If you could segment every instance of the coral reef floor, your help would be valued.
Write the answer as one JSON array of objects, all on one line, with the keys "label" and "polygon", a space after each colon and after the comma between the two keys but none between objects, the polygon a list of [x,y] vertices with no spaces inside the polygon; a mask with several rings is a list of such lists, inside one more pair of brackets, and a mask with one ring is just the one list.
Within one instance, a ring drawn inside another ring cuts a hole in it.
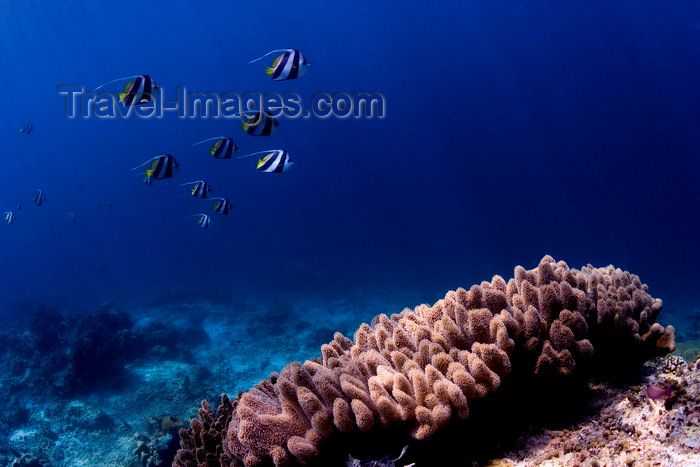
[{"label": "coral reef floor", "polygon": [[[179,442],[177,433],[196,412],[202,398],[216,405],[222,392],[233,397],[292,360],[304,361],[319,354],[320,345],[331,340],[335,330],[350,336],[362,321],[368,322],[375,314],[399,312],[405,304],[418,304],[410,293],[376,293],[338,299],[270,303],[162,303],[123,312],[109,306],[87,317],[71,317],[44,310],[39,323],[2,331],[6,346],[0,354],[0,388],[3,394],[0,421],[0,466],[115,466],[128,467],[169,465]],[[339,447],[337,466],[342,466],[350,453],[356,458],[396,457],[405,443],[410,445],[400,465],[416,462],[416,467],[489,465],[510,466],[689,466],[700,465],[700,381],[696,346],[684,345],[681,349],[689,364],[676,355],[648,362],[633,381],[594,381],[577,396],[556,407],[541,406],[536,400],[522,402],[544,408],[521,414],[503,414],[512,429],[499,429],[499,424],[488,425],[487,433],[456,449],[446,449],[447,438],[426,441],[386,440],[384,454],[359,444]],[[485,430],[480,421],[492,418],[497,399],[475,410],[458,430]],[[646,390],[651,383],[669,389],[659,398],[650,398]],[[569,412],[564,418],[549,412]]]}]

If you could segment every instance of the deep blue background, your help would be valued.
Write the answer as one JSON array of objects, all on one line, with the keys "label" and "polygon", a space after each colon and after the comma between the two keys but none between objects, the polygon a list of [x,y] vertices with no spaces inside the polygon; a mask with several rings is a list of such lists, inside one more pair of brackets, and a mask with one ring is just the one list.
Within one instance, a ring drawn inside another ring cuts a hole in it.
[{"label": "deep blue background", "polygon": [[[614,264],[639,275],[672,311],[689,314],[699,302],[698,272],[700,225],[700,4],[696,1],[504,1],[402,2],[198,2],[194,1],[116,2],[4,0],[0,6],[0,66],[2,81],[0,127],[0,212],[23,202],[14,225],[0,225],[0,313],[4,316],[22,315],[44,303],[72,310],[88,309],[108,299],[123,304],[203,297],[233,299],[299,297],[409,290],[432,302],[449,289],[489,279],[494,273],[509,277],[515,264],[533,268],[546,253],[573,266]],[[71,84],[92,89],[110,78],[149,73],[171,98],[180,84],[198,92],[296,92],[308,101],[316,92],[381,92],[387,100],[385,119],[285,119],[277,134],[264,140],[243,134],[236,120],[212,119],[68,119],[57,86]],[[215,160],[195,141],[222,134],[234,135],[243,153],[278,147],[288,150],[297,164],[283,175],[256,172],[253,159]],[[313,66],[299,81],[271,82],[262,72],[268,61],[246,64],[269,50],[290,47],[302,50]],[[160,153],[172,153],[183,166],[175,178],[144,187],[131,168]],[[229,196],[236,209],[227,219],[213,214],[208,202],[190,198],[181,183],[205,177],[215,189],[211,196]],[[212,213],[212,228],[199,229],[190,214]],[[30,203],[33,188],[45,190],[45,207]],[[17,132],[28,121],[36,128],[31,136]],[[77,213],[77,223],[66,220],[69,210]]]}]

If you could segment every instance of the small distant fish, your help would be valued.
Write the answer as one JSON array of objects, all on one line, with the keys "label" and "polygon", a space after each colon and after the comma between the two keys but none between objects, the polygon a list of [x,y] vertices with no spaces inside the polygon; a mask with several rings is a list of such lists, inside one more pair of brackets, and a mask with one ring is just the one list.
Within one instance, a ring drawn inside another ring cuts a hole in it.
[{"label": "small distant fish", "polygon": [[669,384],[662,385],[656,384],[651,384],[646,387],[646,392],[649,398],[653,400],[667,400],[671,398],[673,394],[673,387]]},{"label": "small distant fish", "polygon": [[46,198],[42,190],[40,189],[35,189],[32,197],[32,201],[39,206],[41,206],[44,202]]},{"label": "small distant fish", "polygon": [[123,92],[119,94],[120,102],[127,106],[138,105],[147,103],[151,101],[159,86],[155,83],[149,75],[135,75],[128,77],[115,79],[97,87],[91,92],[93,93],[107,85],[116,82],[131,79],[126,85]]},{"label": "small distant fish", "polygon": [[71,212],[66,213],[67,218],[69,222],[75,222],[77,221],[77,217],[76,213],[71,211]]},{"label": "small distant fish", "polygon": [[149,166],[145,171],[143,182],[144,184],[151,185],[153,179],[162,179],[171,178],[178,170],[181,166],[177,162],[174,157],[168,154],[164,154],[155,157],[132,169],[132,171],[147,165]]},{"label": "small distant fish", "polygon": [[3,221],[8,224],[12,224],[14,223],[16,218],[15,214],[11,211],[5,211],[7,212],[3,212],[2,217],[3,215]]},{"label": "small distant fish", "polygon": [[219,136],[204,140],[194,144],[193,146],[213,140],[218,140],[210,149],[210,153],[214,158],[221,159],[228,159],[232,158],[234,153],[240,150],[233,139],[227,136]]},{"label": "small distant fish", "polygon": [[103,208],[107,210],[113,210],[113,206],[112,202],[108,201],[98,201],[97,206],[99,208]]},{"label": "small distant fish", "polygon": [[248,134],[254,136],[269,136],[275,133],[280,124],[272,114],[266,111],[258,111],[255,115],[249,116],[245,114],[241,115],[242,121],[242,129]]},{"label": "small distant fish", "polygon": [[113,205],[112,202],[104,200],[104,198],[103,198],[96,203],[96,207],[99,208],[103,208],[108,210],[112,210],[113,209]]},{"label": "small distant fish", "polygon": [[189,216],[192,217],[198,217],[197,222],[201,228],[208,228],[211,223],[212,222],[210,217],[206,214],[196,214],[194,215]]},{"label": "small distant fish", "polygon": [[260,154],[266,154],[265,156],[259,159],[256,168],[262,172],[275,173],[280,173],[289,169],[293,164],[287,151],[283,150],[269,150],[265,151],[261,151],[243,156],[240,156],[241,158],[254,156]]},{"label": "small distant fish", "polygon": [[211,189],[210,185],[206,181],[202,180],[196,180],[198,181],[184,183],[179,186],[192,185],[191,192],[191,196],[204,199],[207,198],[207,194]]},{"label": "small distant fish", "polygon": [[22,208],[22,203],[20,202],[18,202],[16,206],[16,210],[21,210]]},{"label": "small distant fish", "polygon": [[32,133],[33,129],[33,125],[31,124],[27,124],[23,126],[19,130],[21,133],[28,134]]},{"label": "small distant fish", "polygon": [[[405,446],[402,450],[399,456],[395,459],[389,459],[387,455],[384,456],[378,460],[365,460],[355,459],[349,454],[349,459],[346,463],[346,467],[396,467],[396,462],[402,458],[405,454],[409,446]],[[405,467],[411,467],[415,466],[415,463],[405,465]]]},{"label": "small distant fish", "polygon": [[266,68],[266,75],[274,80],[280,81],[298,78],[305,74],[308,69],[310,64],[299,50],[293,49],[279,49],[270,52],[250,62],[250,64],[260,60],[274,53],[284,52],[274,59],[271,67]]},{"label": "small distant fish", "polygon": [[223,215],[228,215],[233,208],[229,200],[225,198],[212,198],[212,200],[216,200],[213,206],[214,211]]}]

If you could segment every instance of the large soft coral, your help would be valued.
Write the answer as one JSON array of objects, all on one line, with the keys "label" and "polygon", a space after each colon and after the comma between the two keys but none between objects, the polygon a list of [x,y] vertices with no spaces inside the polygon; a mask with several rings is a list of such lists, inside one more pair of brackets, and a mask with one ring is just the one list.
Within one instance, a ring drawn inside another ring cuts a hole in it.
[{"label": "large soft coral", "polygon": [[223,454],[231,465],[257,466],[271,461],[277,466],[303,465],[318,455],[321,442],[335,432],[366,431],[400,422],[410,423],[413,438],[426,439],[453,419],[467,418],[471,402],[497,390],[514,370],[546,376],[566,376],[604,366],[609,368],[634,366],[647,359],[674,350],[674,329],[654,322],[661,308],[661,300],[652,298],[636,276],[612,267],[572,269],[546,255],[537,268],[529,271],[517,266],[510,281],[497,276],[491,281],[449,293],[431,307],[425,305],[390,316],[378,315],[370,325],[362,324],[352,340],[338,334],[322,350],[322,359],[287,365],[282,371],[261,382],[238,399],[223,442]]}]

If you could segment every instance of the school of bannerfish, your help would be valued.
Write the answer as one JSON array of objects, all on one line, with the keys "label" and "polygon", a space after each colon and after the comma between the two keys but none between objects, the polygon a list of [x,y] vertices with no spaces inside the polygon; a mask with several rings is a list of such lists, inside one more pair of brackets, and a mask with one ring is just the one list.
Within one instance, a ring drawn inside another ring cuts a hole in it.
[{"label": "school of bannerfish", "polygon": [[[226,136],[216,136],[194,143],[193,146],[214,141],[208,152],[217,159],[241,158],[259,156],[256,167],[259,171],[267,173],[281,173],[290,168],[293,163],[287,151],[280,149],[261,151],[241,156],[235,156],[239,149],[233,138]],[[253,63],[275,53],[281,53],[266,70],[266,75],[276,81],[280,81],[298,78],[306,72],[310,64],[298,49],[276,49],[248,63]],[[112,83],[129,80],[124,89],[119,95],[119,101],[126,106],[135,106],[151,102],[155,96],[158,86],[149,75],[143,74],[113,80],[94,88],[93,93]],[[243,111],[235,116],[240,117],[242,130],[252,136],[271,136],[280,125],[276,118],[268,111],[260,109]],[[142,182],[147,185],[152,185],[154,180],[172,178],[181,167],[171,154],[160,154],[131,169],[137,170],[145,167]],[[192,197],[214,201],[212,207],[214,212],[223,215],[228,215],[233,208],[228,198],[224,197],[208,198],[208,192],[213,190],[207,181],[201,179],[195,181],[182,183],[181,186],[189,186]],[[207,213],[198,213],[189,216],[195,218],[200,228],[208,228],[213,221]],[[31,200],[40,207],[46,199],[42,189],[35,189]],[[17,214],[13,211],[2,212],[2,220],[9,225],[15,223]],[[21,133],[29,134],[34,129],[30,123],[20,129]],[[75,222],[76,216],[74,212],[70,212],[66,214],[71,222]],[[15,210],[21,210],[21,203],[17,203]]]}]

